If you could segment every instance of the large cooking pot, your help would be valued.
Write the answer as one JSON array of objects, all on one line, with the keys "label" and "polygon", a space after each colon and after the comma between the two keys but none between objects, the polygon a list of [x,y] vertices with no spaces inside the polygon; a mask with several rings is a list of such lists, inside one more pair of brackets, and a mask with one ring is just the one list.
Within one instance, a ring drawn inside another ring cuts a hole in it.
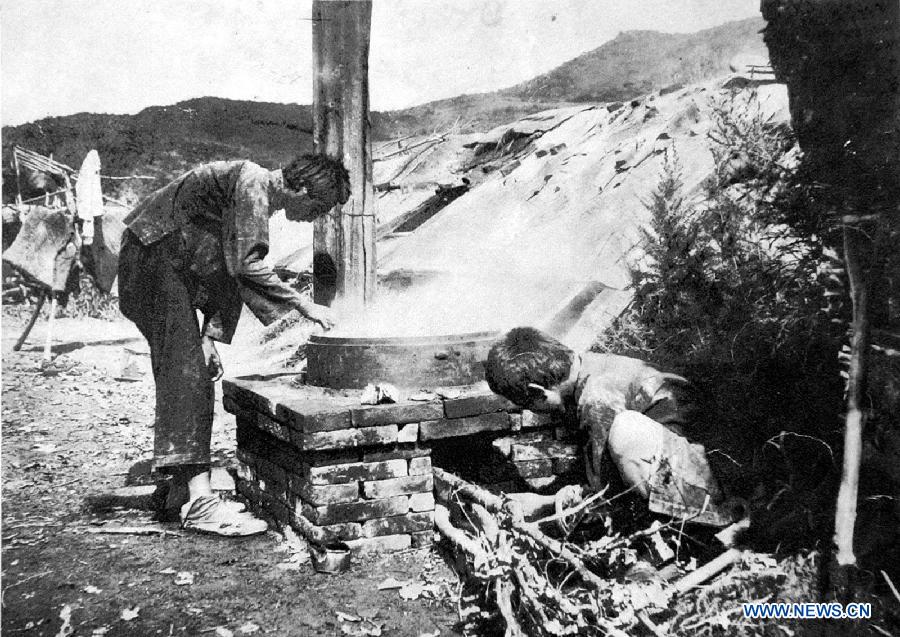
[{"label": "large cooking pot", "polygon": [[307,344],[307,376],[309,384],[337,388],[362,388],[371,383],[387,382],[406,388],[425,388],[473,384],[484,379],[483,365],[490,347],[500,336],[495,332],[472,333],[437,336],[376,338],[359,337],[333,337],[325,335],[311,335]]}]

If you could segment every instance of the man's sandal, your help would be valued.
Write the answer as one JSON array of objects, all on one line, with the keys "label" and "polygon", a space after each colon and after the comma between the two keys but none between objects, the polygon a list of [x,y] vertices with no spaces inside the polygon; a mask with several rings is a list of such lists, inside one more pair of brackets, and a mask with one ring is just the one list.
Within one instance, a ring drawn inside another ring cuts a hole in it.
[{"label": "man's sandal", "polygon": [[181,507],[181,527],[184,529],[230,537],[247,536],[263,533],[267,530],[268,526],[266,522],[243,510],[239,510],[237,503],[231,503],[221,500],[217,495],[199,497]]}]

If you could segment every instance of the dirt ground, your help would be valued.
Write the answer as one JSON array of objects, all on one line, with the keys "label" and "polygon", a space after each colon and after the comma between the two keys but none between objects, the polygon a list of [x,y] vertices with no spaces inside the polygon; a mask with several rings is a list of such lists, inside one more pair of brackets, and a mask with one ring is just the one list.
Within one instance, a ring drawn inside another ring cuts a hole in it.
[{"label": "dirt ground", "polygon": [[[297,546],[272,530],[264,536],[236,540],[184,533],[168,524],[166,533],[147,535],[102,533],[111,526],[158,527],[149,511],[120,509],[100,512],[86,505],[86,500],[124,485],[131,466],[152,456],[153,386],[149,378],[136,382],[116,381],[124,345],[141,345],[140,337],[129,323],[70,318],[58,320],[53,349],[57,362],[49,372],[40,370],[45,321],[41,320],[21,352],[11,351],[25,320],[5,310],[2,325],[2,633],[6,635],[249,635],[454,635],[456,578],[435,550],[425,549],[355,560],[351,571],[341,575],[317,575],[308,563],[298,563]],[[234,457],[234,420],[218,411],[213,434],[214,464],[227,467]],[[387,578],[413,583],[405,589],[378,589]]]}]

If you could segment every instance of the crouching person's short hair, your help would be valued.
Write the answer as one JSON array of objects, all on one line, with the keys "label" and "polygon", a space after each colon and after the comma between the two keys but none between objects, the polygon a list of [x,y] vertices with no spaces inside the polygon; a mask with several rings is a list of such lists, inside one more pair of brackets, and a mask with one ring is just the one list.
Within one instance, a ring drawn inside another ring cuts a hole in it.
[{"label": "crouching person's short hair", "polygon": [[485,376],[491,390],[505,397],[520,406],[528,408],[530,402],[528,384],[533,383],[549,389],[568,379],[575,356],[574,351],[554,338],[536,329],[528,327],[520,327],[511,330],[499,341],[491,347],[485,365]]}]

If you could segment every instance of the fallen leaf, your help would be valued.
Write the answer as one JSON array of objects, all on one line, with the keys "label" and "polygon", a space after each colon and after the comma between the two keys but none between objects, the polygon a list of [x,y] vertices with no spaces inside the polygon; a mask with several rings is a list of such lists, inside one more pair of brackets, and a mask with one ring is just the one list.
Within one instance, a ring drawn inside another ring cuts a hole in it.
[{"label": "fallen leaf", "polygon": [[560,623],[558,619],[554,618],[546,623],[544,627],[550,634],[558,636],[571,635],[577,635],[578,631],[577,625],[573,624],[568,624],[564,625]]},{"label": "fallen leaf", "polygon": [[370,626],[362,626],[361,628],[362,634],[371,637],[381,637],[382,633],[382,626],[371,622],[369,622]]},{"label": "fallen leaf", "polygon": [[181,571],[183,572],[178,572],[174,580],[174,584],[177,586],[193,585],[194,581],[194,573],[187,571]]},{"label": "fallen leaf", "polygon": [[417,599],[421,596],[424,591],[424,587],[421,583],[415,582],[411,582],[406,584],[400,589],[399,593],[402,599],[409,601]]},{"label": "fallen leaf", "polygon": [[73,630],[71,624],[72,606],[67,604],[61,610],[59,616],[62,621],[62,624],[55,637],[68,637],[73,634]]},{"label": "fallen leaf", "polygon": [[247,622],[240,626],[237,630],[242,634],[253,634],[259,631],[260,627],[256,624],[252,622]]},{"label": "fallen leaf", "polygon": [[218,637],[233,637],[233,632],[225,627],[220,626],[215,628],[215,635]]},{"label": "fallen leaf", "polygon": [[407,583],[400,581],[393,577],[388,577],[377,586],[377,590],[387,590],[401,588]]},{"label": "fallen leaf", "polygon": [[301,565],[299,561],[291,560],[276,563],[276,568],[280,570],[289,571],[298,571],[301,569]]},{"label": "fallen leaf", "polygon": [[341,633],[350,637],[380,637],[382,634],[381,626],[373,624],[371,626],[343,623],[345,624],[341,624]]},{"label": "fallen leaf", "polygon": [[137,618],[139,613],[140,607],[137,606],[132,609],[126,609],[122,610],[121,615],[121,619],[125,621],[131,621]]}]

